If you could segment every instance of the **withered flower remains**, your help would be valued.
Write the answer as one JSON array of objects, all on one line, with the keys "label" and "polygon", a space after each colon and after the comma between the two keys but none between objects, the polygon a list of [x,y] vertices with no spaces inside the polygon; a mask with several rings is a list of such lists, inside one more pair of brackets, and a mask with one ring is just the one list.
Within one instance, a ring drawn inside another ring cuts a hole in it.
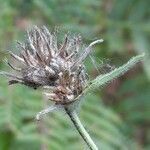
[{"label": "withered flower remains", "polygon": [[48,92],[44,92],[49,99],[53,101],[57,104],[66,105],[71,103],[75,101],[78,96],[82,94],[82,92],[87,85],[87,78],[88,76],[85,70],[85,67],[83,63],[85,59],[91,52],[91,48],[94,44],[104,41],[102,40],[97,40],[92,43],[81,52],[81,45],[82,43],[81,38],[79,35],[73,38],[68,35],[65,35],[64,42],[61,44],[57,42],[57,38],[55,33],[50,32],[45,26],[39,28],[35,26],[33,29],[27,32],[27,41],[23,44],[18,42],[20,49],[21,47],[20,57],[10,52],[10,55],[17,61],[22,64],[22,68],[18,68],[14,66],[9,62],[7,62],[10,67],[18,72],[17,75],[12,74],[3,72],[6,76],[10,78],[9,84],[14,84],[18,83],[26,85],[35,89],[39,87],[50,89],[46,91]]}]

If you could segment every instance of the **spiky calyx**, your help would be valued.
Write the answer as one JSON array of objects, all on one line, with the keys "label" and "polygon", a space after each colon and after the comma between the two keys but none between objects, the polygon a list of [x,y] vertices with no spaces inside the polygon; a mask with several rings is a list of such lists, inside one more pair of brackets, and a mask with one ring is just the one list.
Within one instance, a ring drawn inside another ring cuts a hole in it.
[{"label": "spiky calyx", "polygon": [[87,74],[83,63],[86,57],[90,54],[92,46],[97,43],[103,40],[98,40],[92,43],[82,52],[80,52],[81,48],[81,37],[77,36],[73,38],[67,35],[65,37],[63,44],[59,44],[57,41],[56,33],[52,33],[45,27],[37,28],[39,27],[34,27],[33,29],[27,32],[27,41],[23,44],[19,42],[18,43],[21,49],[20,56],[18,56],[10,52],[11,56],[20,63],[22,64],[22,68],[17,68],[8,62],[9,66],[18,72],[19,75],[14,75],[7,73],[3,73],[10,78],[9,84],[13,84],[20,83],[36,89],[40,87],[49,89],[45,93],[48,98],[53,101],[57,104],[61,104],[65,105],[75,101],[78,96],[82,94],[82,92],[87,85]]}]

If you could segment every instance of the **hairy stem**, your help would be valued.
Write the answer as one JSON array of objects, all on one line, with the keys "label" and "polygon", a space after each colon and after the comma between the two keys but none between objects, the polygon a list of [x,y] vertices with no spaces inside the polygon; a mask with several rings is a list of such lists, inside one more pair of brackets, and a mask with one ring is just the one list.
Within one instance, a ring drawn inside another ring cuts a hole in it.
[{"label": "hairy stem", "polygon": [[90,150],[98,150],[97,146],[95,144],[88,133],[83,126],[76,112],[74,111],[72,112],[67,109],[65,109],[73,124],[81,136],[88,146]]}]

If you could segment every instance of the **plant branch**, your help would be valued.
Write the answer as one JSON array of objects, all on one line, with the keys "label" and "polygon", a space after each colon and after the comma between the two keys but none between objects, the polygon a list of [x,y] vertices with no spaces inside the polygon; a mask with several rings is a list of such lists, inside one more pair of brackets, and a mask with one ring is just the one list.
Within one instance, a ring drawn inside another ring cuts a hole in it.
[{"label": "plant branch", "polygon": [[74,110],[73,112],[68,110],[67,107],[65,110],[70,118],[73,124],[81,136],[88,146],[90,150],[98,150],[97,146],[95,144],[88,133],[83,126],[76,112]]}]

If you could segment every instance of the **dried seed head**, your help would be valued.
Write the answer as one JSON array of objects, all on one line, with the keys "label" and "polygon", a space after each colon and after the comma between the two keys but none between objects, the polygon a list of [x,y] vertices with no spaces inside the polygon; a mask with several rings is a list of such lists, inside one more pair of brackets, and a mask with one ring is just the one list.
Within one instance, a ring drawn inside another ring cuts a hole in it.
[{"label": "dried seed head", "polygon": [[83,63],[85,59],[91,51],[91,47],[95,44],[103,40],[98,40],[92,43],[81,53],[79,53],[81,46],[81,37],[79,36],[72,38],[67,35],[65,36],[63,44],[58,47],[57,38],[55,33],[51,33],[46,27],[39,28],[35,26],[33,29],[27,32],[28,38],[27,36],[27,41],[23,44],[18,42],[21,49],[20,57],[10,52],[10,55],[17,61],[22,64],[22,68],[17,68],[8,62],[10,67],[20,72],[20,77],[6,73],[5,75],[12,79],[8,83],[11,84],[20,83],[26,85],[35,89],[39,87],[50,87],[50,90],[45,93],[47,97],[53,101],[57,104],[61,104],[65,105],[72,102],[81,94],[87,83],[87,77],[84,65]]}]

